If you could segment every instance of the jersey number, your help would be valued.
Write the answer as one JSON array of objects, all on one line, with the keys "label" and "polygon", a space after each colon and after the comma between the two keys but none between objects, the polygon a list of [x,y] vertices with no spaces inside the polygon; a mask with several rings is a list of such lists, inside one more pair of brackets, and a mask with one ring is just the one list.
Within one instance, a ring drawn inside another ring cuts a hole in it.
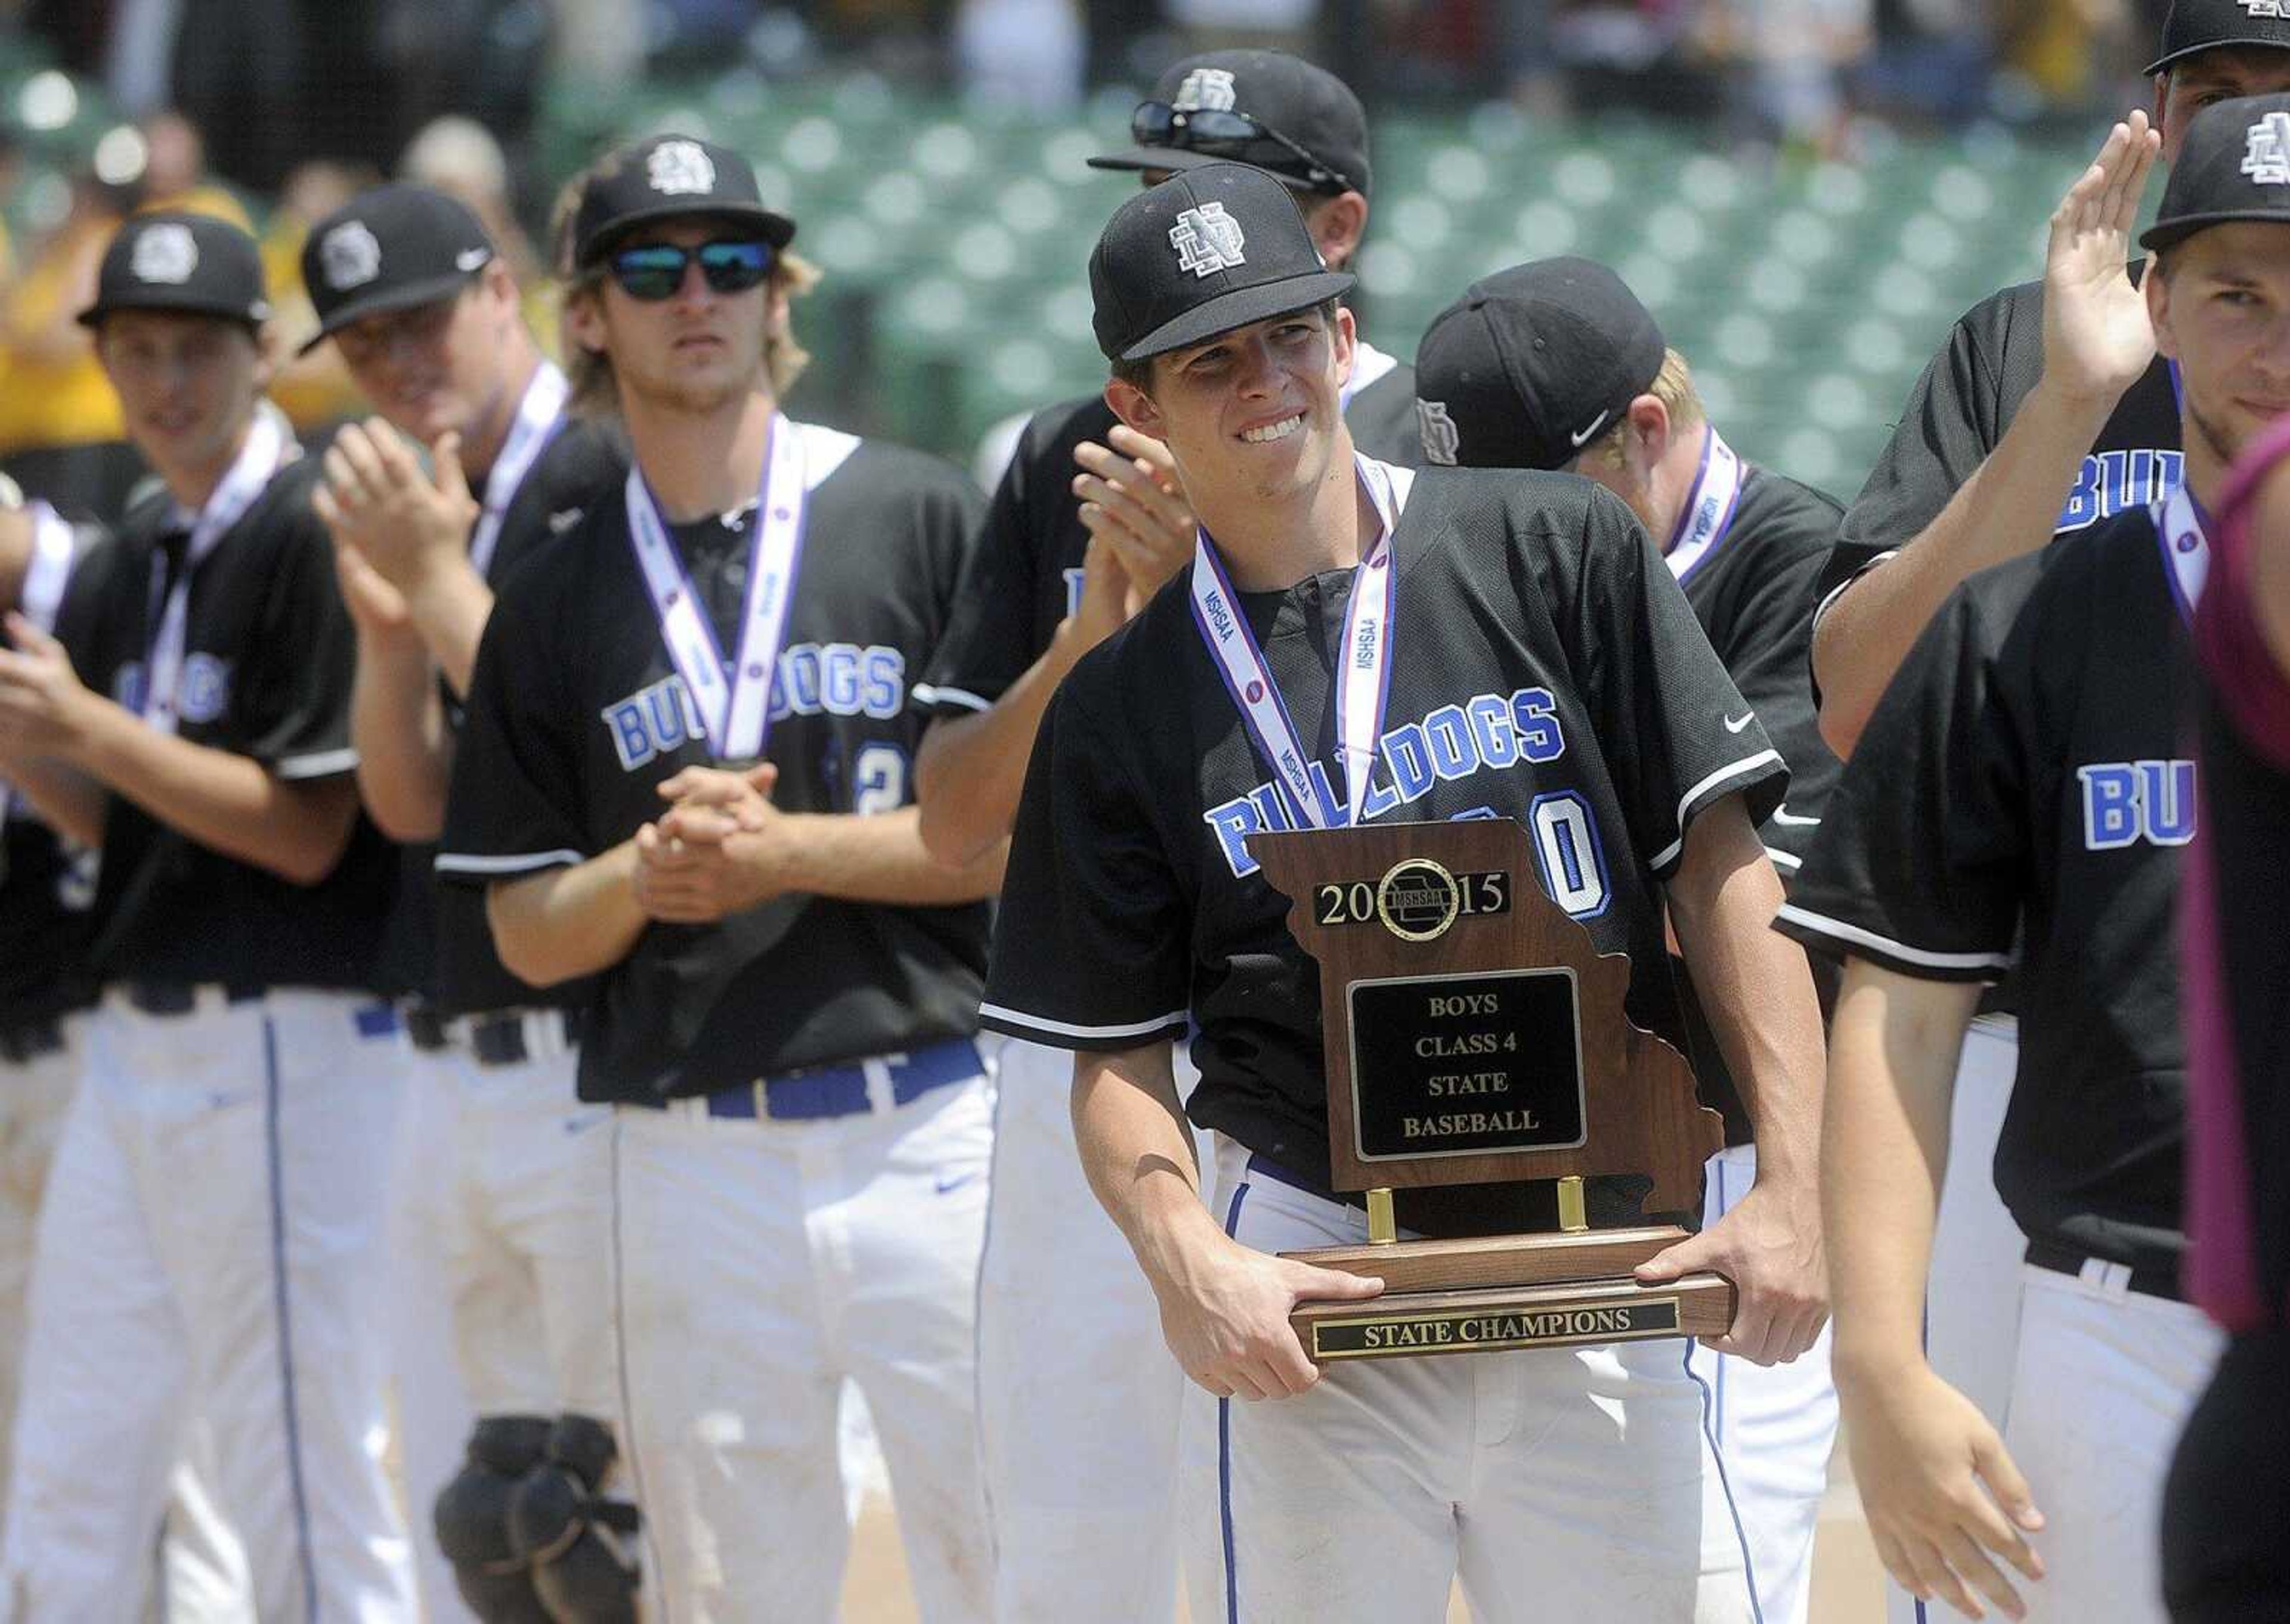
[{"label": "jersey number", "polygon": [[1602,914],[1611,897],[1605,858],[1587,803],[1573,790],[1537,796],[1528,817],[1545,891],[1571,916],[1582,919]]},{"label": "jersey number", "polygon": [[857,814],[869,815],[894,811],[905,804],[908,775],[908,757],[901,746],[872,742],[860,748],[854,764],[853,809]]}]

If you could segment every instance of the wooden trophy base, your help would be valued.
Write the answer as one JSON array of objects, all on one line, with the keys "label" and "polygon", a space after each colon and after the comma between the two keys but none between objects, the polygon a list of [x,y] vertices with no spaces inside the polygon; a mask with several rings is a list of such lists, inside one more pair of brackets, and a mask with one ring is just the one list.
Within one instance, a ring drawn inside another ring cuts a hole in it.
[{"label": "wooden trophy base", "polygon": [[1385,1293],[1366,1302],[1308,1301],[1298,1304],[1289,1322],[1315,1363],[1594,1344],[1685,1335],[1722,1336],[1732,1324],[1736,1295],[1733,1284],[1715,1273],[1694,1273],[1658,1286],[1640,1285],[1629,1270],[1686,1236],[1677,1226],[1650,1226],[1588,1232],[1410,1241],[1283,1252],[1293,1260],[1384,1280]]}]

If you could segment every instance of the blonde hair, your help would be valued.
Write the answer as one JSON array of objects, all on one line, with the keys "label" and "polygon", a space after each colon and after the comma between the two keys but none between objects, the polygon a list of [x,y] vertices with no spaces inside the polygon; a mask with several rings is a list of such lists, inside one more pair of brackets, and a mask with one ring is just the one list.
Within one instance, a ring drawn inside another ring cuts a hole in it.
[{"label": "blonde hair", "polygon": [[[557,305],[558,341],[574,412],[593,417],[618,412],[617,381],[610,356],[581,344],[572,327],[572,316],[578,304],[599,299],[607,271],[602,264],[581,267],[575,261],[574,225],[582,192],[591,179],[604,178],[617,168],[618,154],[609,155],[564,185],[553,206],[550,228],[553,263],[563,291]],[[783,325],[765,324],[762,355],[773,393],[783,397],[806,368],[812,357],[793,334],[791,320]],[[781,293],[791,301],[810,292],[823,278],[819,267],[784,248],[776,252],[765,287],[766,298]]]},{"label": "blonde hair", "polygon": [[[1653,395],[1666,407],[1673,433],[1695,427],[1706,420],[1706,411],[1694,387],[1689,364],[1676,348],[1668,348],[1656,377],[1644,392]],[[1597,455],[1609,469],[1621,470],[1626,463],[1621,435],[1627,419],[1618,423],[1581,454],[1586,459]]]}]

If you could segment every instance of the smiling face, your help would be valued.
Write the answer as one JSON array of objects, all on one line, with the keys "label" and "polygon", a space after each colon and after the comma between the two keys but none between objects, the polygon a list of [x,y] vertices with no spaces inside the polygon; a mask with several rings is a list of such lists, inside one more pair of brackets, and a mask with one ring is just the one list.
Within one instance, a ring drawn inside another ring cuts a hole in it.
[{"label": "smiling face", "polygon": [[1317,487],[1326,476],[1341,427],[1341,398],[1353,365],[1355,338],[1351,313],[1339,307],[1333,316],[1311,308],[1233,330],[1202,343],[1151,358],[1144,386],[1117,379],[1107,387],[1107,401],[1129,426],[1167,444],[1194,507],[1207,518],[1227,502],[1278,502]]},{"label": "smiling face", "polygon": [[[765,356],[767,335],[785,327],[789,308],[786,286],[778,276],[760,286],[724,293],[710,287],[698,263],[689,263],[674,294],[659,301],[633,299],[606,272],[567,306],[567,332],[584,348],[609,356],[624,405],[641,403],[686,413],[705,414],[753,392],[772,392]],[[616,250],[666,244],[685,249],[752,235],[724,221],[692,218],[645,226],[614,246]]]},{"label": "smiling face", "polygon": [[2221,46],[2182,60],[2157,78],[2155,119],[2162,135],[2162,159],[2167,164],[2176,162],[2188,124],[2206,107],[2223,100],[2290,91],[2290,48]]},{"label": "smiling face", "polygon": [[2145,279],[2158,349],[2179,364],[2190,455],[2205,452],[2222,469],[2266,424],[2290,412],[2290,223],[2238,220],[2199,230],[2166,252],[2162,273]]},{"label": "smiling face", "polygon": [[221,476],[240,443],[268,374],[268,364],[254,333],[243,324],[220,317],[165,311],[127,309],[106,316],[96,341],[98,356],[119,397],[128,436],[148,461],[176,492],[201,491]]},{"label": "smiling face", "polygon": [[353,380],[393,427],[428,444],[450,429],[468,438],[492,424],[502,413],[510,364],[522,352],[513,342],[519,315],[517,292],[509,271],[496,260],[460,292],[421,305],[375,314],[341,328],[334,337]]}]

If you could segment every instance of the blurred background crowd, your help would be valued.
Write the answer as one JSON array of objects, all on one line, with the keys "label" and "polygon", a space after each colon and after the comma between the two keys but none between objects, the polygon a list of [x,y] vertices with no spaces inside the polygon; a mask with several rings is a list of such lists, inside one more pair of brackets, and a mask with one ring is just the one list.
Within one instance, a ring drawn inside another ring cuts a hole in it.
[{"label": "blurred background crowd", "polygon": [[0,465],[32,495],[112,518],[140,472],[81,326],[100,249],[126,212],[203,206],[252,226],[264,243],[287,361],[274,394],[311,431],[360,409],[332,348],[290,359],[313,321],[296,266],[306,226],[382,174],[406,174],[463,195],[508,248],[544,333],[554,330],[541,240],[554,188],[606,142],[670,124],[746,150],[829,278],[797,318],[807,345],[829,358],[794,403],[804,416],[969,458],[1013,415],[1098,381],[1083,259],[1123,184],[1082,161],[1109,145],[1159,68],[1188,50],[1266,44],[1317,60],[1359,89],[1373,110],[1376,228],[1359,263],[1363,318],[1382,347],[1406,355],[1426,319],[1475,276],[1524,259],[1577,252],[1613,263],[1661,319],[1743,452],[1850,495],[1919,363],[1965,304],[2039,267],[2039,225],[2105,119],[2148,99],[2138,70],[2166,0],[0,0]]}]

